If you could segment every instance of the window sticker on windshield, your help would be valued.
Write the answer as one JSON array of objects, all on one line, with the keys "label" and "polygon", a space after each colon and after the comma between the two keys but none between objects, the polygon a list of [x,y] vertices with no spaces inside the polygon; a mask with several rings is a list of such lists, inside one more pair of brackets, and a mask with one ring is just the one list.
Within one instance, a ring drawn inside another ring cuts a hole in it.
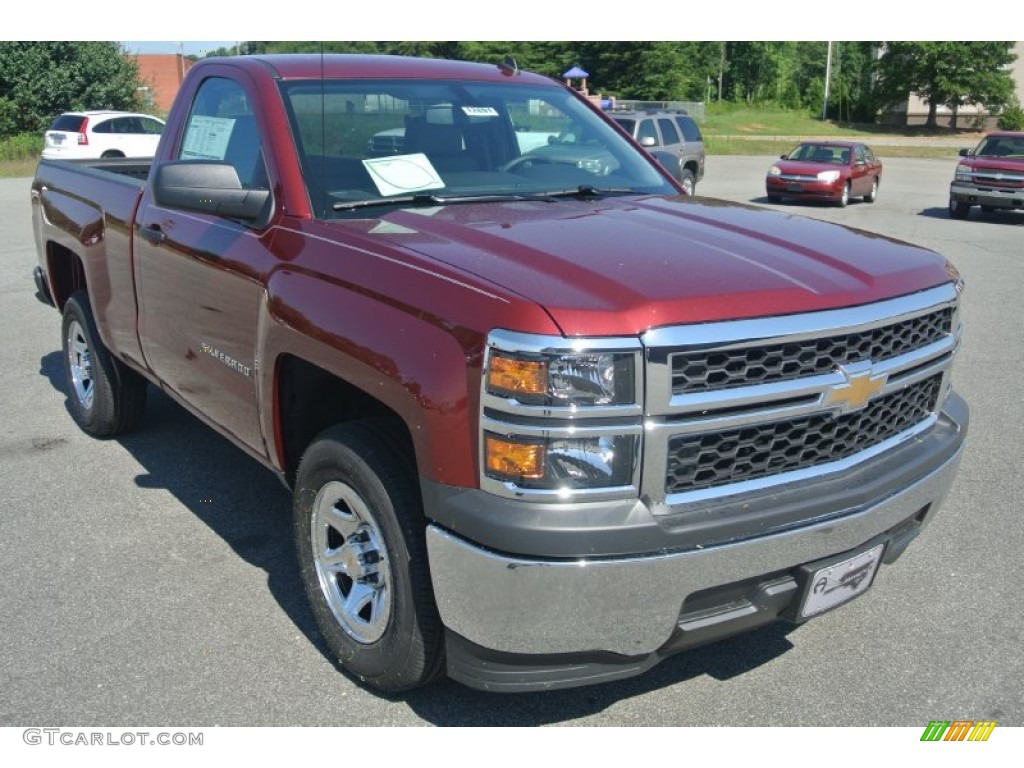
[{"label": "window sticker on windshield", "polygon": [[181,159],[225,160],[227,148],[236,120],[232,118],[223,118],[199,115],[193,115],[190,119],[181,153]]},{"label": "window sticker on windshield", "polygon": [[498,117],[498,113],[496,109],[492,107],[485,107],[463,106],[462,110],[468,117]]},{"label": "window sticker on windshield", "polygon": [[368,159],[362,161],[379,192],[383,196],[406,194],[420,191],[443,188],[445,184],[427,157],[421,153],[416,154],[402,155]]}]

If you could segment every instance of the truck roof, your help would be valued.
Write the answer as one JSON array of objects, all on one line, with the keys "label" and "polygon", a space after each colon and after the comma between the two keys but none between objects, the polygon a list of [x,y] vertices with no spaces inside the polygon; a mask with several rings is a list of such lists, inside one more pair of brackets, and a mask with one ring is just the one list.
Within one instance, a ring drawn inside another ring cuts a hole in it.
[{"label": "truck roof", "polygon": [[351,54],[275,54],[204,59],[196,66],[202,66],[206,62],[228,63],[248,69],[260,67],[268,68],[280,79],[352,78],[424,78],[487,81],[501,81],[513,78],[518,82],[551,85],[554,81],[548,77],[503,66],[442,59],[433,59],[388,55]]}]

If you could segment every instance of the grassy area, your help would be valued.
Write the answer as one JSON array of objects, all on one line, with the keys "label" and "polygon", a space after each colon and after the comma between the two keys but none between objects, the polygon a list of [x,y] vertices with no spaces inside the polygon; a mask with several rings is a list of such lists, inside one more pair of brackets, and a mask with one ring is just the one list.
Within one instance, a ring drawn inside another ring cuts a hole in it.
[{"label": "grassy area", "polygon": [[803,110],[787,110],[772,106],[754,106],[730,104],[709,104],[705,120],[700,124],[710,154],[777,155],[790,151],[798,138],[848,138],[865,141],[881,157],[951,158],[956,156],[958,147],[974,145],[981,136],[972,126],[954,131],[947,128],[929,129],[922,127],[898,127],[869,124],[855,124],[824,121]]},{"label": "grassy area", "polygon": [[38,161],[37,157],[32,159],[0,161],[0,178],[7,178],[30,177],[34,176]]},{"label": "grassy area", "polygon": [[[715,137],[705,133],[705,146],[710,155],[755,155],[778,156],[788,153],[795,147],[794,139],[759,138]],[[930,158],[951,159],[957,157],[957,147],[919,145],[914,143],[889,145],[872,143],[870,139],[866,139],[876,155],[883,159],[888,157],[913,158]],[[972,141],[965,141],[964,146],[971,145]]]}]

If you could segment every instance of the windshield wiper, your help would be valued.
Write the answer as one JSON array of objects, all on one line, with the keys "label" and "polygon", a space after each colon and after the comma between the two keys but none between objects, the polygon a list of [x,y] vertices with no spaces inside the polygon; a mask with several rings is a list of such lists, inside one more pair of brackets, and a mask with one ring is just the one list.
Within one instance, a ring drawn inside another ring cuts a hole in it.
[{"label": "windshield wiper", "polygon": [[638,194],[637,190],[632,188],[620,187],[601,188],[590,185],[580,185],[574,188],[538,193],[549,198],[566,197],[578,197],[582,198],[599,197],[610,195],[631,194]]},{"label": "windshield wiper", "polygon": [[394,205],[402,205],[427,206],[466,203],[524,201],[550,201],[547,193],[536,193],[524,194],[514,193],[440,196],[432,193],[418,193],[411,195],[353,201],[344,201],[333,204],[333,210],[340,211],[371,207]]}]

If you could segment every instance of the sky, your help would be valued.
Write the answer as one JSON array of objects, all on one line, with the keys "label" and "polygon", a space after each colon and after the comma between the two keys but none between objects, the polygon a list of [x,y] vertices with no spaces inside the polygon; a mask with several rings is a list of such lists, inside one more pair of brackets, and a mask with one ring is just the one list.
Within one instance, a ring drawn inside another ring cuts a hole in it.
[{"label": "sky", "polygon": [[158,54],[171,54],[180,52],[187,56],[192,55],[202,58],[209,52],[222,48],[234,47],[239,41],[182,41],[178,42],[160,41],[121,41],[122,48],[131,53]]},{"label": "sky", "polygon": [[[200,56],[206,51],[234,44],[235,40],[172,42],[192,37],[222,38],[230,35],[238,40],[306,40],[324,37],[358,40],[560,40],[822,40],[830,37],[845,40],[899,40],[992,39],[1008,29],[984,21],[993,17],[1008,19],[1019,17],[1019,0],[987,0],[987,14],[921,13],[913,3],[900,4],[887,0],[859,0],[854,4],[823,4],[818,0],[774,0],[770,3],[696,6],[696,16],[683,4],[677,14],[636,12],[619,2],[603,13],[593,4],[556,4],[546,0],[518,0],[513,4],[482,3],[478,0],[444,0],[442,7],[402,0],[391,0],[386,16],[374,10],[374,5],[353,6],[333,0],[304,0],[300,13],[288,13],[267,4],[265,12],[241,13],[234,4],[195,0],[175,0],[173,12],[160,13],[158,22],[139,14],[137,0],[94,0],[94,13],[82,15],[80,0],[47,0],[45,34],[48,39],[106,40],[159,34],[160,40],[126,41],[132,52],[175,53],[182,44],[185,53]],[[32,40],[40,35],[39,19],[31,14],[6,17],[0,37],[13,40]]]}]

